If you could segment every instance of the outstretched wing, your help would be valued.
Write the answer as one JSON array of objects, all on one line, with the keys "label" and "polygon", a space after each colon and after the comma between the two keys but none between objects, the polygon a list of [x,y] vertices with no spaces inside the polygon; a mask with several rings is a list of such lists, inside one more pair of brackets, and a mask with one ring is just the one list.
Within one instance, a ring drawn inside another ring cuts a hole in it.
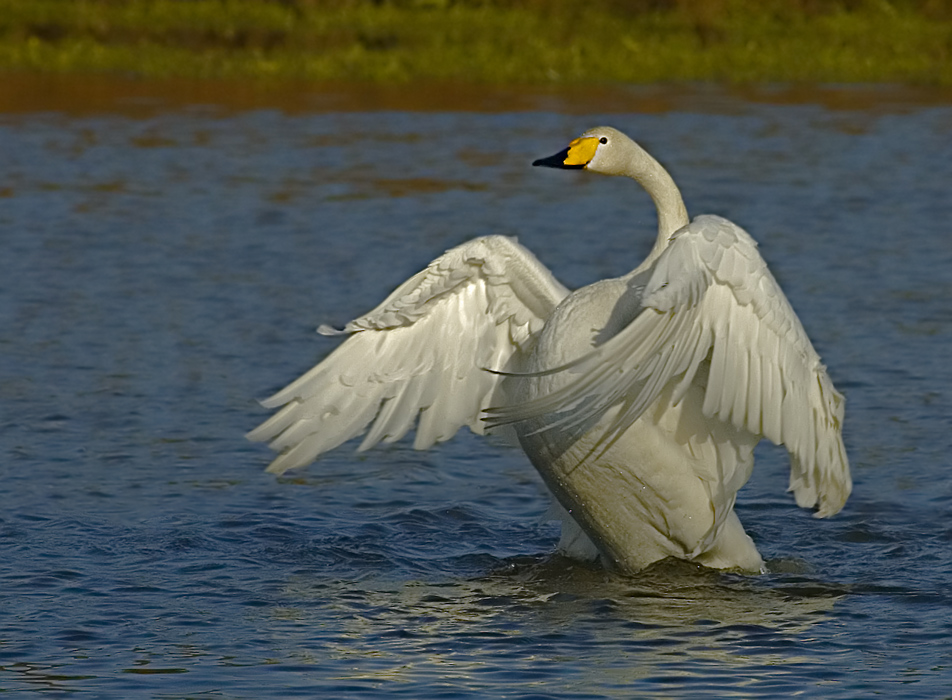
[{"label": "outstretched wing", "polygon": [[763,261],[752,238],[743,229],[717,216],[701,216],[674,234],[667,249],[659,258],[642,294],[643,311],[620,333],[580,361],[564,369],[579,375],[558,391],[524,404],[489,409],[487,421],[491,426],[544,417],[547,428],[580,425],[617,405],[622,406],[602,441],[607,446],[636,421],[669,384],[674,383],[673,400],[676,404],[694,381],[707,372],[703,414],[787,447],[791,460],[790,486],[800,507],[818,506],[817,516],[826,517],[840,511],[852,488],[841,432],[844,399],[833,386],[797,316]]},{"label": "outstretched wing", "polygon": [[375,310],[347,324],[342,332],[321,327],[323,334],[347,333],[350,337],[313,369],[262,403],[266,408],[284,407],[247,436],[250,440],[267,441],[279,454],[267,469],[278,474],[311,462],[319,455],[367,431],[359,450],[367,450],[381,441],[397,441],[418,423],[413,447],[423,449],[452,437],[463,424],[482,433],[481,411],[490,404],[501,377],[485,370],[505,368],[511,356],[528,345],[541,329],[548,315],[568,292],[532,254],[513,239],[498,235],[475,239],[450,250],[400,286]]}]

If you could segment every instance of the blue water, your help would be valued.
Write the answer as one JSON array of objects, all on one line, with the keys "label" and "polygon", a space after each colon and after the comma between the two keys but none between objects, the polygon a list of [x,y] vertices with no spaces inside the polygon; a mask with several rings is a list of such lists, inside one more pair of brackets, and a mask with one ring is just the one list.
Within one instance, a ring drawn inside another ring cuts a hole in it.
[{"label": "blue water", "polygon": [[[662,113],[454,112],[226,112],[207,107],[158,109],[143,117],[41,113],[0,115],[0,557],[0,689],[19,696],[122,698],[459,697],[556,698],[765,698],[952,697],[952,355],[952,158],[952,106],[840,112],[816,105],[772,105],[711,96]],[[639,262],[653,239],[654,218],[647,197],[628,181],[529,168],[585,128],[610,123],[638,138],[672,171],[692,212],[725,214],[752,232],[847,400],[846,442],[854,468],[855,492],[840,516],[817,522],[786,494],[786,455],[766,445],[736,510],[772,568],[767,576],[743,577],[667,562],[625,579],[553,557],[558,531],[542,518],[548,504],[538,478],[520,451],[461,432],[455,440],[421,454],[404,443],[359,455],[346,447],[283,479],[262,473],[270,453],[242,436],[267,415],[255,402],[305,370],[337,343],[312,333],[320,322],[340,325],[376,304],[396,285],[451,245],[488,232],[516,235],[570,287],[625,272]]]}]

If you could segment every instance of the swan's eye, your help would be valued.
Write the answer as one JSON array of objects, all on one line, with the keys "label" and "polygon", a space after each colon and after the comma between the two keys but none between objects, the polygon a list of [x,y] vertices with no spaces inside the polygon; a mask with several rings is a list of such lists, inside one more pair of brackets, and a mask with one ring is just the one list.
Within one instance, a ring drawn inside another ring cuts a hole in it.
[{"label": "swan's eye", "polygon": [[608,138],[603,136],[603,137],[600,138],[599,141],[601,144],[607,144],[608,142]]}]

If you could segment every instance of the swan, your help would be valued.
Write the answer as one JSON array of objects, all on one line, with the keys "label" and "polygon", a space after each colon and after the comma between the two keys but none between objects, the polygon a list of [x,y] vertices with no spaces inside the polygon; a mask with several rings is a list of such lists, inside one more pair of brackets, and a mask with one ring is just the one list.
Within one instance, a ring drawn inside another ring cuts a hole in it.
[{"label": "swan", "polygon": [[841,511],[853,487],[842,437],[844,403],[797,317],[746,230],[717,215],[689,218],[680,191],[667,171],[637,143],[613,127],[589,129],[556,155],[534,161],[533,165],[631,177],[649,193],[657,209],[658,236],[647,258],[630,273],[570,292],[526,249],[507,236],[483,236],[451,249],[401,285],[377,307],[338,331],[323,325],[319,332],[348,336],[324,361],[262,403],[279,411],[247,435],[253,441],[268,441],[277,454],[267,470],[277,474],[308,464],[323,453],[363,434],[358,450],[401,439],[415,427],[414,447],[421,450],[451,438],[464,424],[477,434],[509,426],[552,494],[563,525],[559,550],[575,558],[596,560],[621,573],[634,573],[663,558],[675,557],[713,568],[765,572],[764,561],[733,510],[737,493],[752,473],[754,447],[763,437],[788,449],[791,488],[797,504],[824,518]]}]

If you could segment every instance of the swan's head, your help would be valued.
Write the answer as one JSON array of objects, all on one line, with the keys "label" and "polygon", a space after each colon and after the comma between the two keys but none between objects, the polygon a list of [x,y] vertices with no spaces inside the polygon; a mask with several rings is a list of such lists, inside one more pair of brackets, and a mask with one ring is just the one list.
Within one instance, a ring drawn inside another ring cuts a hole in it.
[{"label": "swan's head", "polygon": [[594,172],[609,175],[632,175],[632,159],[645,152],[637,144],[620,131],[611,127],[597,127],[587,131],[570,143],[567,148],[549,157],[536,160],[532,165],[566,169],[584,169]]}]

